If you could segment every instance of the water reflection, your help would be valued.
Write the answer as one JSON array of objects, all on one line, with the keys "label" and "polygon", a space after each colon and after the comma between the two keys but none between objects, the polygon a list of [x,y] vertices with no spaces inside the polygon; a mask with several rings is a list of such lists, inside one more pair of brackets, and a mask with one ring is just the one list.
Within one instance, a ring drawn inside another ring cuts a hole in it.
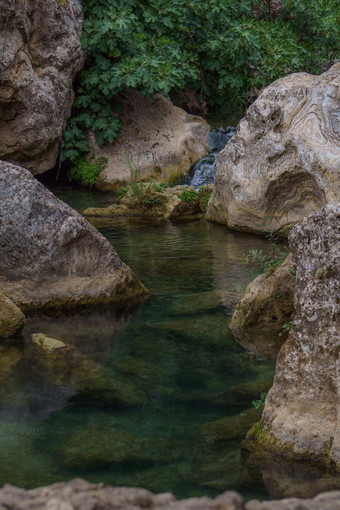
[{"label": "water reflection", "polygon": [[[239,263],[248,248],[265,248],[265,241],[259,238],[231,233],[221,226],[200,221],[184,224],[100,219],[96,224],[149,290],[150,294],[137,309],[118,314],[107,309],[89,315],[29,320],[21,338],[1,344],[0,355],[0,484],[8,482],[29,488],[78,476],[115,485],[143,486],[157,492],[172,490],[178,497],[207,494],[212,496],[228,489],[239,489],[246,497],[264,497],[267,491],[258,471],[253,470],[242,454],[241,443],[245,431],[257,418],[251,412],[251,401],[271,385],[274,363],[248,352],[238,345],[227,327],[232,309],[249,277],[247,269]],[[53,355],[44,354],[30,342],[30,335],[37,332],[58,336],[70,345],[70,349],[57,351]]]}]

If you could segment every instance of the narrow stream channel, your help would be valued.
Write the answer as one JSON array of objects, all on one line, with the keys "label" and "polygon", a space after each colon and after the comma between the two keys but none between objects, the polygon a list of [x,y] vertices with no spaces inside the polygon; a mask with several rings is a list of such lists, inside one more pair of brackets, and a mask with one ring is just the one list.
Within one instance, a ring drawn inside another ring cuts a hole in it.
[{"label": "narrow stream channel", "polygon": [[[222,418],[239,414],[252,407],[255,381],[273,378],[274,363],[251,354],[238,345],[227,327],[232,310],[249,280],[248,270],[240,263],[243,255],[251,248],[266,249],[268,243],[260,238],[229,232],[225,227],[201,221],[178,224],[163,221],[158,223],[103,219],[95,224],[113,245],[123,260],[130,265],[151,293],[137,308],[118,313],[108,310],[96,311],[89,315],[29,320],[21,337],[1,345],[0,426],[0,484],[7,482],[27,488],[81,476],[91,481],[100,481],[114,485],[142,486],[156,492],[172,491],[179,497],[198,495],[215,495],[227,489],[236,489],[246,496],[266,497],[266,490],[259,474],[250,474],[240,448],[245,433],[242,415],[228,425],[232,439],[215,443],[204,431],[204,425]],[[30,335],[37,332],[55,334],[76,349],[65,354],[42,356],[31,346]],[[77,207],[81,193],[69,192],[61,196]]]}]

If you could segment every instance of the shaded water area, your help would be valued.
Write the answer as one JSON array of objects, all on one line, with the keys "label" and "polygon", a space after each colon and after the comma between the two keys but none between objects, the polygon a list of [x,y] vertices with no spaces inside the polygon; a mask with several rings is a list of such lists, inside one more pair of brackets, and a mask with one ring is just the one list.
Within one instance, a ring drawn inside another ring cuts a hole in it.
[{"label": "shaded water area", "polygon": [[[271,386],[275,362],[247,352],[237,343],[227,326],[232,310],[249,280],[249,272],[241,263],[242,256],[251,248],[267,250],[271,247],[261,238],[230,232],[225,227],[200,220],[188,223],[154,222],[102,219],[94,224],[113,245],[123,260],[130,265],[151,293],[137,308],[116,312],[106,309],[85,315],[30,319],[21,336],[0,345],[0,486],[7,482],[28,488],[81,476],[91,481],[99,481],[114,485],[142,486],[155,492],[172,491],[178,498],[199,495],[216,495],[227,489],[239,490],[245,497],[268,497],[261,470],[250,464],[247,454],[241,450],[241,442],[248,428],[258,417],[251,403],[259,394],[263,386]],[[52,355],[43,355],[31,344],[30,335],[39,332],[57,335],[74,348],[69,351],[62,350]],[[75,207],[82,207],[83,194],[69,191],[60,195]],[[230,417],[224,425],[226,440],[217,439],[213,422]]]}]

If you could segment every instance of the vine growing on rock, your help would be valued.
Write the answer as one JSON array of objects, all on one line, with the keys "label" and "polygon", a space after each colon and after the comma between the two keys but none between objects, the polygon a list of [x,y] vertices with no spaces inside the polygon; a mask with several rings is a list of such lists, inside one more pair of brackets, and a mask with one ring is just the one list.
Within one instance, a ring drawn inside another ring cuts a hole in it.
[{"label": "vine growing on rock", "polygon": [[60,153],[62,159],[70,158],[73,162],[89,150],[86,134],[86,130],[93,130],[98,143],[113,142],[120,132],[121,121],[115,112],[119,112],[119,96],[127,89],[136,89],[151,98],[156,92],[167,96],[172,89],[188,86],[195,91],[199,100],[208,104],[209,108],[220,107],[233,110],[249,100],[250,96],[275,79],[288,73],[304,68],[308,70],[335,57],[339,49],[339,43],[337,39],[339,16],[332,0],[322,0],[312,3],[305,0],[283,0],[275,3],[275,12],[267,2],[246,0],[168,0],[83,0],[85,19],[83,29],[82,42],[88,57],[77,88],[73,114],[66,130]]}]

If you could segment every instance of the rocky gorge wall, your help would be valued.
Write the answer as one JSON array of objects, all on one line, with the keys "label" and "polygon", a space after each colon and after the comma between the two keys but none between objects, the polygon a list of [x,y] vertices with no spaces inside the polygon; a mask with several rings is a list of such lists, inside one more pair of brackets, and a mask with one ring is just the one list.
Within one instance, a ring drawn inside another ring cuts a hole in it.
[{"label": "rocky gorge wall", "polygon": [[82,21],[82,9],[80,0],[73,0],[64,3],[53,0],[0,0],[0,158],[21,165],[35,174],[39,174],[52,168],[55,164],[63,131],[70,115],[74,96],[72,83],[76,73],[83,67],[84,57],[80,42],[80,36]]}]

